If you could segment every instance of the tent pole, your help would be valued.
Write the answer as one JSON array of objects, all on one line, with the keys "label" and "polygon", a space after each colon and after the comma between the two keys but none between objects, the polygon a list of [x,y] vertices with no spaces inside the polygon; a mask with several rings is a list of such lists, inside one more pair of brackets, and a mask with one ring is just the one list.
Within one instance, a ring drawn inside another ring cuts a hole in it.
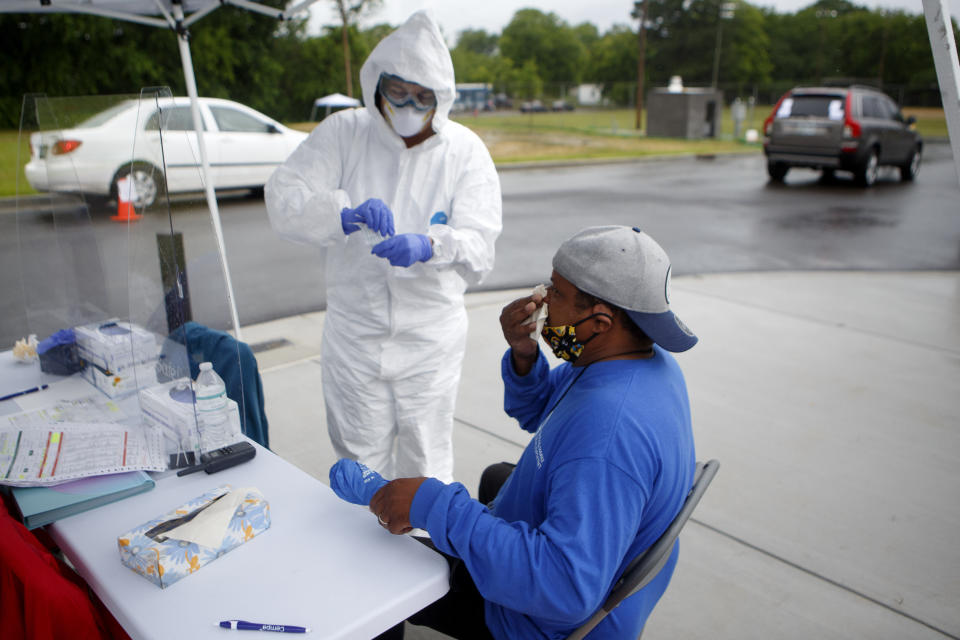
[{"label": "tent pole", "polygon": [[227,291],[227,296],[236,340],[242,340],[242,336],[231,278],[227,260],[226,252],[218,206],[211,177],[209,161],[206,149],[197,89],[186,30],[181,28],[184,15],[180,2],[173,2],[172,7],[177,24],[177,38],[187,91],[189,96],[200,155],[206,199],[211,217]]},{"label": "tent pole", "polygon": [[930,40],[947,124],[948,135],[951,143],[955,167],[960,181],[960,65],[958,65],[957,48],[953,32],[951,17],[946,0],[922,0]]}]

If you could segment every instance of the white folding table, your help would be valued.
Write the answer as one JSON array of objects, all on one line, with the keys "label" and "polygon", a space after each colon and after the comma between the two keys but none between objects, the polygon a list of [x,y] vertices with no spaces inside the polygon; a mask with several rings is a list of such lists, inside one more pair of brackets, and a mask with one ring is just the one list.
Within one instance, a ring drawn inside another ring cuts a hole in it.
[{"label": "white folding table", "polygon": [[[366,508],[344,503],[327,486],[255,443],[258,452],[254,459],[213,475],[200,472],[181,477],[172,472],[156,475],[155,489],[48,525],[48,531],[81,576],[85,579],[133,639],[232,638],[232,632],[215,626],[221,620],[240,619],[263,623],[311,627],[312,637],[338,639],[370,639],[447,593],[449,568],[443,557],[409,537],[390,535]],[[259,489],[270,505],[271,528],[163,590],[120,563],[117,536],[222,484]],[[26,396],[33,405],[55,390],[56,384],[51,389]],[[12,362],[0,362],[0,368],[11,374]]]}]

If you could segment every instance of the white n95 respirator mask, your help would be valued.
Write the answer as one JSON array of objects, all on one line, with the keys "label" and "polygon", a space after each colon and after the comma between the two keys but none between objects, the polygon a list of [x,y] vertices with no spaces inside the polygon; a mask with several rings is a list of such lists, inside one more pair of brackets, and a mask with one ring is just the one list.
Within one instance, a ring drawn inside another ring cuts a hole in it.
[{"label": "white n95 respirator mask", "polygon": [[414,136],[421,132],[432,119],[435,110],[423,111],[417,109],[413,106],[396,107],[388,101],[383,102],[383,114],[386,120],[398,135],[405,138]]}]

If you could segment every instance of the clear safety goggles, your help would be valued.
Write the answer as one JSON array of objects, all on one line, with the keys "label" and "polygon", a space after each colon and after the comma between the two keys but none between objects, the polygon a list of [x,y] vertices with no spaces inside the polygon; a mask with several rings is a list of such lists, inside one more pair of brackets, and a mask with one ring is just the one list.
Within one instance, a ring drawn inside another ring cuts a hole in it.
[{"label": "clear safety goggles", "polygon": [[381,73],[378,92],[396,108],[400,108],[410,105],[420,111],[426,111],[437,107],[437,99],[434,91],[415,83],[408,82],[396,75]]}]

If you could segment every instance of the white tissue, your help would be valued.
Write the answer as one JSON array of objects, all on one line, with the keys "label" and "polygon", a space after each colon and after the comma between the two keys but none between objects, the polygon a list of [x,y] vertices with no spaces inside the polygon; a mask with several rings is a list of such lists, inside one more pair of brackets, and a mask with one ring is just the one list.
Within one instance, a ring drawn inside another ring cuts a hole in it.
[{"label": "white tissue", "polygon": [[165,537],[195,543],[202,546],[214,549],[219,548],[226,534],[231,519],[248,494],[252,492],[259,493],[255,487],[234,489],[220,498],[212,505],[206,508],[190,521],[165,533]]},{"label": "white tissue", "polygon": [[[536,323],[535,329],[531,331],[530,336],[534,341],[538,340],[548,314],[548,305],[544,303],[536,310],[530,316],[525,323]],[[534,287],[531,295],[535,296],[539,296],[541,300],[545,297],[547,293],[545,285],[541,283]]]},{"label": "white tissue", "polygon": [[15,361],[26,364],[30,364],[38,360],[37,348],[38,344],[36,334],[30,334],[28,338],[17,340],[16,341],[12,351]]}]

